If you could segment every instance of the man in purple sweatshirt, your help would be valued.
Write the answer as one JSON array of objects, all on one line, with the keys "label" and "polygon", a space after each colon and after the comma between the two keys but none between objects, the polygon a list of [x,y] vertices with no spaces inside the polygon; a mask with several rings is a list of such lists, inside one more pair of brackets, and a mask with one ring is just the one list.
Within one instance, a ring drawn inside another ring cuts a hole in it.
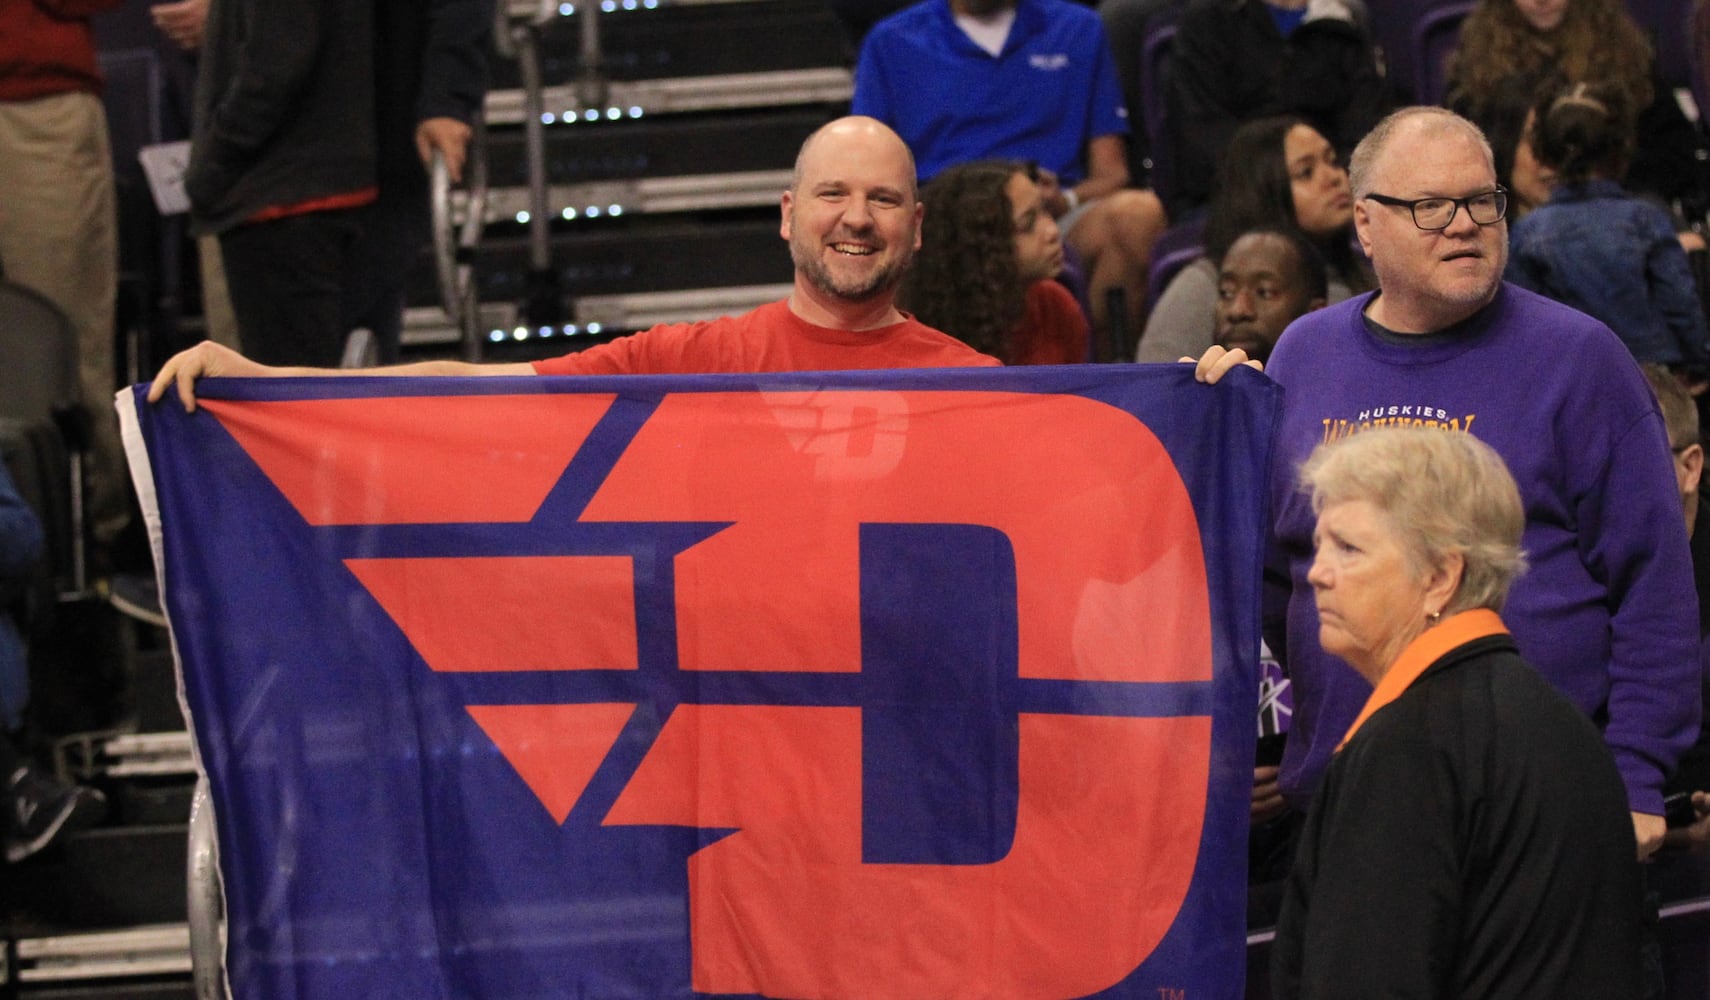
[{"label": "man in purple sweatshirt", "polygon": [[1602,322],[1501,281],[1506,259],[1506,194],[1497,184],[1489,145],[1474,125],[1440,108],[1410,108],[1390,116],[1361,143],[1350,161],[1357,231],[1379,277],[1380,290],[1304,316],[1279,339],[1266,370],[1287,389],[1272,478],[1276,583],[1266,609],[1272,648],[1285,651],[1296,706],[1279,784],[1292,805],[1304,807],[1372,687],[1346,664],[1320,649],[1313,589],[1305,579],[1313,557],[1314,512],[1297,486],[1297,468],[1316,444],[1372,428],[1406,424],[1474,434],[1500,452],[1520,486],[1527,519],[1523,543],[1531,569],[1517,581],[1503,613],[1525,658],[1600,727],[1624,780],[1641,858],[1660,845],[1664,831],[1661,784],[1698,731],[1699,685],[1693,580],[1664,425],[1642,375],[1618,338]]}]

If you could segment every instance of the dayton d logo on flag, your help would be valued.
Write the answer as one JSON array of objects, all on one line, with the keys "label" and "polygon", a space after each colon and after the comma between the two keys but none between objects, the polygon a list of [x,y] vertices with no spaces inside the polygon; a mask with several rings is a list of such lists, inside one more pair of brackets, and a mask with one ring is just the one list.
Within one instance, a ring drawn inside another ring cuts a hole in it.
[{"label": "dayton d logo on flag", "polygon": [[120,400],[160,525],[167,602],[199,752],[212,786],[228,909],[229,973],[235,995],[321,997],[909,997],[1236,996],[1244,969],[1244,842],[1252,744],[1265,463],[1277,391],[1256,375],[1206,388],[1178,366],[578,379],[292,379],[204,383],[201,414]]}]

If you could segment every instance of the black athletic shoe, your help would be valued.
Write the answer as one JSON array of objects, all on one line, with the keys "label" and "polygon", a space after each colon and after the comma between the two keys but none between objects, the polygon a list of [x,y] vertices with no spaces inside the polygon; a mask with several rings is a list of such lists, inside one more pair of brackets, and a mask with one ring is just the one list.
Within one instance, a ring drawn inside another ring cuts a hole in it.
[{"label": "black athletic shoe", "polygon": [[89,828],[99,823],[107,815],[106,797],[97,790],[81,786],[63,784],[31,766],[18,768],[6,783],[4,805],[3,834],[5,860],[11,863],[18,862],[40,851],[61,834]]}]

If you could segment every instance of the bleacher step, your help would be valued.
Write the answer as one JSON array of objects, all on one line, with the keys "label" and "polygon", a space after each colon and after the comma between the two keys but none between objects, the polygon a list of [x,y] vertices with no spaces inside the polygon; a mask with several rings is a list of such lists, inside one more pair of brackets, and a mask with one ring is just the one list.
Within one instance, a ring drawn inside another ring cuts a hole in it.
[{"label": "bleacher step", "polygon": [[[774,206],[725,213],[716,221],[677,216],[628,216],[551,234],[552,259],[558,271],[559,291],[568,298],[789,283],[793,271],[787,246],[780,238],[778,209]],[[529,290],[530,253],[528,236],[518,226],[494,227],[475,254],[478,296],[482,302],[520,302]],[[418,269],[406,294],[410,305],[437,305],[440,299],[431,272],[424,274]]]},{"label": "bleacher step", "polygon": [[72,834],[26,863],[9,866],[1,875],[10,925],[60,933],[103,931],[145,925],[184,922],[186,909],[188,823],[165,823],[103,828]]}]

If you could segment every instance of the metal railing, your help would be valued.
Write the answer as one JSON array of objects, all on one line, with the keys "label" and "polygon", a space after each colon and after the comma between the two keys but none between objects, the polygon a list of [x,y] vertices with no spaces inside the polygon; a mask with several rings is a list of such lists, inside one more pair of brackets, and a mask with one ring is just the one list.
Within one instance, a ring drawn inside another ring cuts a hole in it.
[{"label": "metal railing", "polygon": [[459,330],[464,359],[472,362],[481,360],[482,350],[481,324],[474,268],[475,253],[485,222],[488,193],[484,121],[477,115],[466,165],[466,185],[461,224],[456,216],[449,168],[442,154],[435,150],[430,167],[430,197],[431,225],[436,277],[443,307],[452,325]]}]

